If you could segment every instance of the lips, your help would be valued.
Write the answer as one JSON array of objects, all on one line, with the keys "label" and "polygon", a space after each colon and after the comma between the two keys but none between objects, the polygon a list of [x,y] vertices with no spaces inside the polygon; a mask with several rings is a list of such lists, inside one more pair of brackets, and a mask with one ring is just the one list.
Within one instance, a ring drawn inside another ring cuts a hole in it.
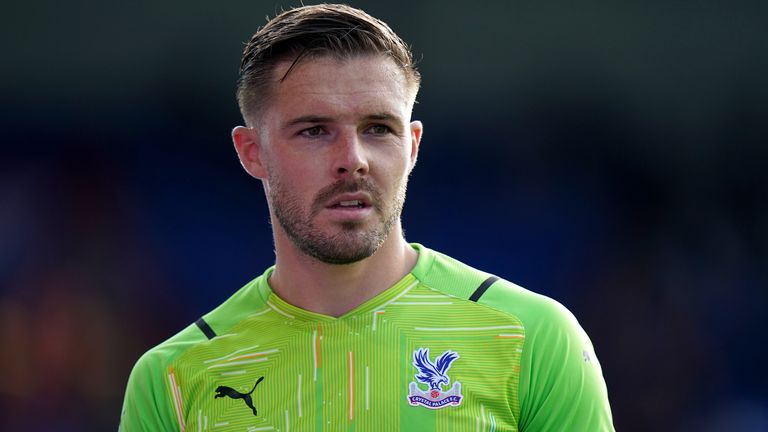
[{"label": "lips", "polygon": [[360,200],[352,200],[348,201],[342,201],[335,205],[333,206],[335,207],[346,208],[361,208],[365,206],[364,202]]},{"label": "lips", "polygon": [[327,208],[336,209],[359,209],[369,207],[371,206],[371,199],[365,194],[358,193],[356,194],[343,194],[335,197],[328,201]]},{"label": "lips", "polygon": [[359,215],[371,211],[382,213],[378,203],[381,203],[381,196],[379,191],[370,179],[363,177],[355,180],[342,180],[322,188],[318,193],[316,198],[312,206],[312,215],[313,217],[325,210],[331,210],[340,215],[345,214],[348,216],[355,214]]}]

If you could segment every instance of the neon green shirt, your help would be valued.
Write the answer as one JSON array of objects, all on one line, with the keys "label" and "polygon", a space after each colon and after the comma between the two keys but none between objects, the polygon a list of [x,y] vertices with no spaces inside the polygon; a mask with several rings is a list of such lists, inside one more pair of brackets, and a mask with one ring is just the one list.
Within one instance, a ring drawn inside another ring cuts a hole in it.
[{"label": "neon green shirt", "polygon": [[120,431],[421,431],[614,431],[602,372],[590,341],[572,314],[557,302],[467,266],[446,256],[414,243],[420,258],[412,271],[393,286],[339,318],[304,311],[283,301],[272,292],[267,282],[272,268],[235,293],[229,300],[170,339],[150,350],[138,361],[129,378],[120,425]]}]

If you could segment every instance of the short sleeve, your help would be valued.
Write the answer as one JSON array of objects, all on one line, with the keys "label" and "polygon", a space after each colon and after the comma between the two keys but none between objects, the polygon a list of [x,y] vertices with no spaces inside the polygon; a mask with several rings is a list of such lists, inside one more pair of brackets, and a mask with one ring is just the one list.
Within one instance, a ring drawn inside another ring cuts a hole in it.
[{"label": "short sleeve", "polygon": [[539,432],[569,430],[597,432],[614,430],[606,386],[599,363],[590,340],[573,315],[563,306],[551,299],[540,297],[540,301],[536,308],[535,315],[525,326],[526,336],[521,363],[520,390],[520,430],[526,432]]},{"label": "short sleeve", "polygon": [[126,389],[120,421],[119,432],[127,432],[174,431],[178,430],[178,422],[174,420],[173,406],[169,398],[168,387],[165,382],[167,374],[160,357],[156,352],[150,351],[140,358],[131,372]]}]

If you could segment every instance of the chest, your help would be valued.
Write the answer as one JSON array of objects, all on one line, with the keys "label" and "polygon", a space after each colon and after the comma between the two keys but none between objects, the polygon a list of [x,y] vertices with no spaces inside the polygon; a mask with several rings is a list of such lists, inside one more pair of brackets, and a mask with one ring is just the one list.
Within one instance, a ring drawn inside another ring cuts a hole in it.
[{"label": "chest", "polygon": [[186,356],[178,362],[176,380],[180,392],[185,394],[182,410],[188,430],[299,431],[337,431],[341,430],[380,431],[516,431],[519,408],[517,393],[523,335],[521,327],[514,321],[477,316],[469,320],[459,320],[444,311],[422,312],[413,316],[393,308],[343,320],[310,323],[282,320],[275,322],[256,322],[244,325],[219,343]]}]

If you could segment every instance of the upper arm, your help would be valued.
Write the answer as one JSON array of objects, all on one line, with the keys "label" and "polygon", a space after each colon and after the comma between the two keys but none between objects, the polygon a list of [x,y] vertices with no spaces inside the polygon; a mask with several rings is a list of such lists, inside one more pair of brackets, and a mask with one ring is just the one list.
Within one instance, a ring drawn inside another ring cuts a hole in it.
[{"label": "upper arm", "polygon": [[179,430],[175,421],[166,378],[167,374],[163,362],[150,351],[137,362],[130,375],[125,394],[119,428],[119,432],[150,431],[172,431]]},{"label": "upper arm", "polygon": [[557,302],[547,299],[547,303],[534,323],[526,328],[526,336],[521,367],[520,392],[521,411],[520,430],[530,432],[564,430],[613,431],[612,417],[602,372],[591,342],[573,315]]}]

